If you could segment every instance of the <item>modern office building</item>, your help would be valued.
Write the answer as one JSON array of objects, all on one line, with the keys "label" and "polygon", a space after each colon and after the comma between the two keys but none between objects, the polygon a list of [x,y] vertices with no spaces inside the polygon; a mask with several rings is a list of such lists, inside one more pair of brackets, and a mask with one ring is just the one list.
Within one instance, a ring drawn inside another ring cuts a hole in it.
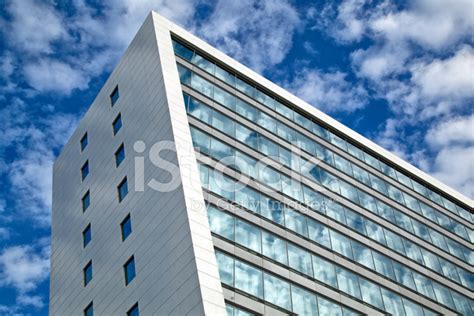
[{"label": "modern office building", "polygon": [[405,162],[155,13],[151,12],[54,164],[50,315],[277,315],[288,314],[311,315],[473,315],[474,218],[472,213],[473,201]]}]

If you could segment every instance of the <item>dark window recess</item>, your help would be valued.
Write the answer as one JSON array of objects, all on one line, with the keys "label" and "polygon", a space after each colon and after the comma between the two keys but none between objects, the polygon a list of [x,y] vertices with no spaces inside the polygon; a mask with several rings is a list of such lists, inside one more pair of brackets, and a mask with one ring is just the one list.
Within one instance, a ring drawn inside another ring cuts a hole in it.
[{"label": "dark window recess", "polygon": [[92,261],[88,261],[90,262],[85,266],[83,270],[84,280],[84,286],[88,286],[87,285],[92,279]]},{"label": "dark window recess", "polygon": [[127,178],[126,176],[118,186],[117,188],[118,192],[119,202],[120,202],[127,196],[128,192],[128,185]]},{"label": "dark window recess", "polygon": [[116,167],[118,167],[125,158],[125,155],[124,144],[122,143],[115,153],[115,157]]},{"label": "dark window recess", "polygon": [[83,212],[89,207],[90,203],[90,193],[88,190],[84,195],[82,199],[82,208]]},{"label": "dark window recess", "polygon": [[123,221],[122,220],[121,227],[122,241],[126,240],[129,235],[130,235],[132,231],[131,220],[130,214],[129,213]]},{"label": "dark window recess", "polygon": [[93,316],[93,302],[91,302],[84,310],[84,316]]},{"label": "dark window recess", "polygon": [[136,276],[135,267],[134,257],[133,256],[124,264],[125,282],[127,286],[135,277]]},{"label": "dark window recess", "polygon": [[117,117],[115,119],[112,124],[113,126],[113,132],[115,136],[118,133],[122,126],[121,114],[119,113]]},{"label": "dark window recess", "polygon": [[115,106],[114,105],[117,101],[119,98],[119,90],[117,85],[111,94],[110,97],[111,102],[111,106]]},{"label": "dark window recess", "polygon": [[82,234],[83,236],[83,246],[84,248],[88,245],[91,240],[91,225],[89,224],[83,232]]},{"label": "dark window recess", "polygon": [[87,176],[89,173],[89,164],[87,160],[81,168],[81,172],[82,180],[84,180]]},{"label": "dark window recess", "polygon": [[138,303],[137,303],[133,306],[127,311],[127,316],[139,316],[139,312]]},{"label": "dark window recess", "polygon": [[80,144],[81,148],[81,152],[87,147],[88,143],[88,135],[86,132],[82,138],[81,137]]}]

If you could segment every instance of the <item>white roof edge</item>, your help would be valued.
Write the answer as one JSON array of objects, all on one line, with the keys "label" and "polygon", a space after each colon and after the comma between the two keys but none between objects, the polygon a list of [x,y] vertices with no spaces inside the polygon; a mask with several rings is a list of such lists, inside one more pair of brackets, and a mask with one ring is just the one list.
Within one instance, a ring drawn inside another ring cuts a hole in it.
[{"label": "white roof edge", "polygon": [[346,126],[299,98],[245,66],[184,29],[163,17],[152,10],[153,18],[162,21],[172,33],[182,38],[191,44],[204,51],[211,56],[222,62],[246,77],[256,82],[270,91],[312,115],[317,117],[338,131],[380,155],[406,171],[422,179],[438,189],[449,195],[453,198],[471,207],[474,207],[474,201],[466,196],[424,172],[390,152]]}]

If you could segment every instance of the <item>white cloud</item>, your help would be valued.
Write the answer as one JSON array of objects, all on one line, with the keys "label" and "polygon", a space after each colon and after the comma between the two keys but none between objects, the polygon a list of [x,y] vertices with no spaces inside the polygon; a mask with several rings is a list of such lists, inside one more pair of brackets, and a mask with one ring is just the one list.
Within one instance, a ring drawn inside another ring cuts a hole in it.
[{"label": "white cloud", "polygon": [[48,53],[52,52],[52,46],[53,42],[61,39],[64,40],[68,38],[67,31],[64,26],[64,22],[63,18],[50,3],[28,0],[20,1],[9,1],[5,8],[6,12],[10,15],[11,19],[10,23],[3,23],[6,25],[4,32],[10,42],[15,46],[23,51],[33,54],[42,53]]},{"label": "white cloud", "polygon": [[0,256],[0,285],[13,287],[18,290],[19,293],[23,294],[36,289],[40,283],[46,280],[49,275],[49,254],[47,249],[43,249],[39,254],[34,247],[26,245],[21,246],[12,246],[4,249]]},{"label": "white cloud", "polygon": [[326,73],[313,69],[304,69],[296,74],[291,83],[286,84],[288,88],[296,95],[316,107],[324,111],[331,112],[351,112],[364,107],[368,101],[367,91],[359,84],[354,84],[346,79],[346,74],[338,71],[334,72]]},{"label": "white cloud", "polygon": [[465,145],[474,144],[474,114],[469,115],[471,116],[457,117],[444,121],[443,121],[428,131],[426,135],[426,140],[429,145],[436,148],[452,145]]},{"label": "white cloud", "polygon": [[26,64],[23,70],[28,84],[40,92],[56,92],[68,95],[74,89],[84,89],[88,87],[89,77],[79,69],[75,69],[70,65],[61,61],[46,59],[41,59],[41,60]]},{"label": "white cloud", "polygon": [[296,10],[288,1],[273,1],[269,0],[257,1],[252,0],[232,1],[219,0],[216,5],[210,17],[195,27],[196,32],[225,52],[248,65],[253,69],[261,72],[283,61],[292,46],[292,38],[300,23],[300,19]]}]

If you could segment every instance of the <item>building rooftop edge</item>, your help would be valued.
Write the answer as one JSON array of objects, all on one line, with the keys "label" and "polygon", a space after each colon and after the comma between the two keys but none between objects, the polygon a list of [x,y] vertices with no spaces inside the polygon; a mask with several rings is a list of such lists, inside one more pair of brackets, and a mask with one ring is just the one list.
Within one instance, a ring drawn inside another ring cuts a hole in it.
[{"label": "building rooftop edge", "polygon": [[402,169],[415,176],[422,179],[456,200],[471,207],[474,207],[474,201],[451,187],[421,170],[372,141],[353,130],[301,99],[242,64],[196,36],[187,31],[183,28],[165,18],[155,11],[150,11],[154,21],[166,25],[172,34],[182,38],[211,56],[227,65],[249,79],[256,82],[265,88],[304,111],[320,119],[349,138],[375,152],[379,155],[393,163]]}]

